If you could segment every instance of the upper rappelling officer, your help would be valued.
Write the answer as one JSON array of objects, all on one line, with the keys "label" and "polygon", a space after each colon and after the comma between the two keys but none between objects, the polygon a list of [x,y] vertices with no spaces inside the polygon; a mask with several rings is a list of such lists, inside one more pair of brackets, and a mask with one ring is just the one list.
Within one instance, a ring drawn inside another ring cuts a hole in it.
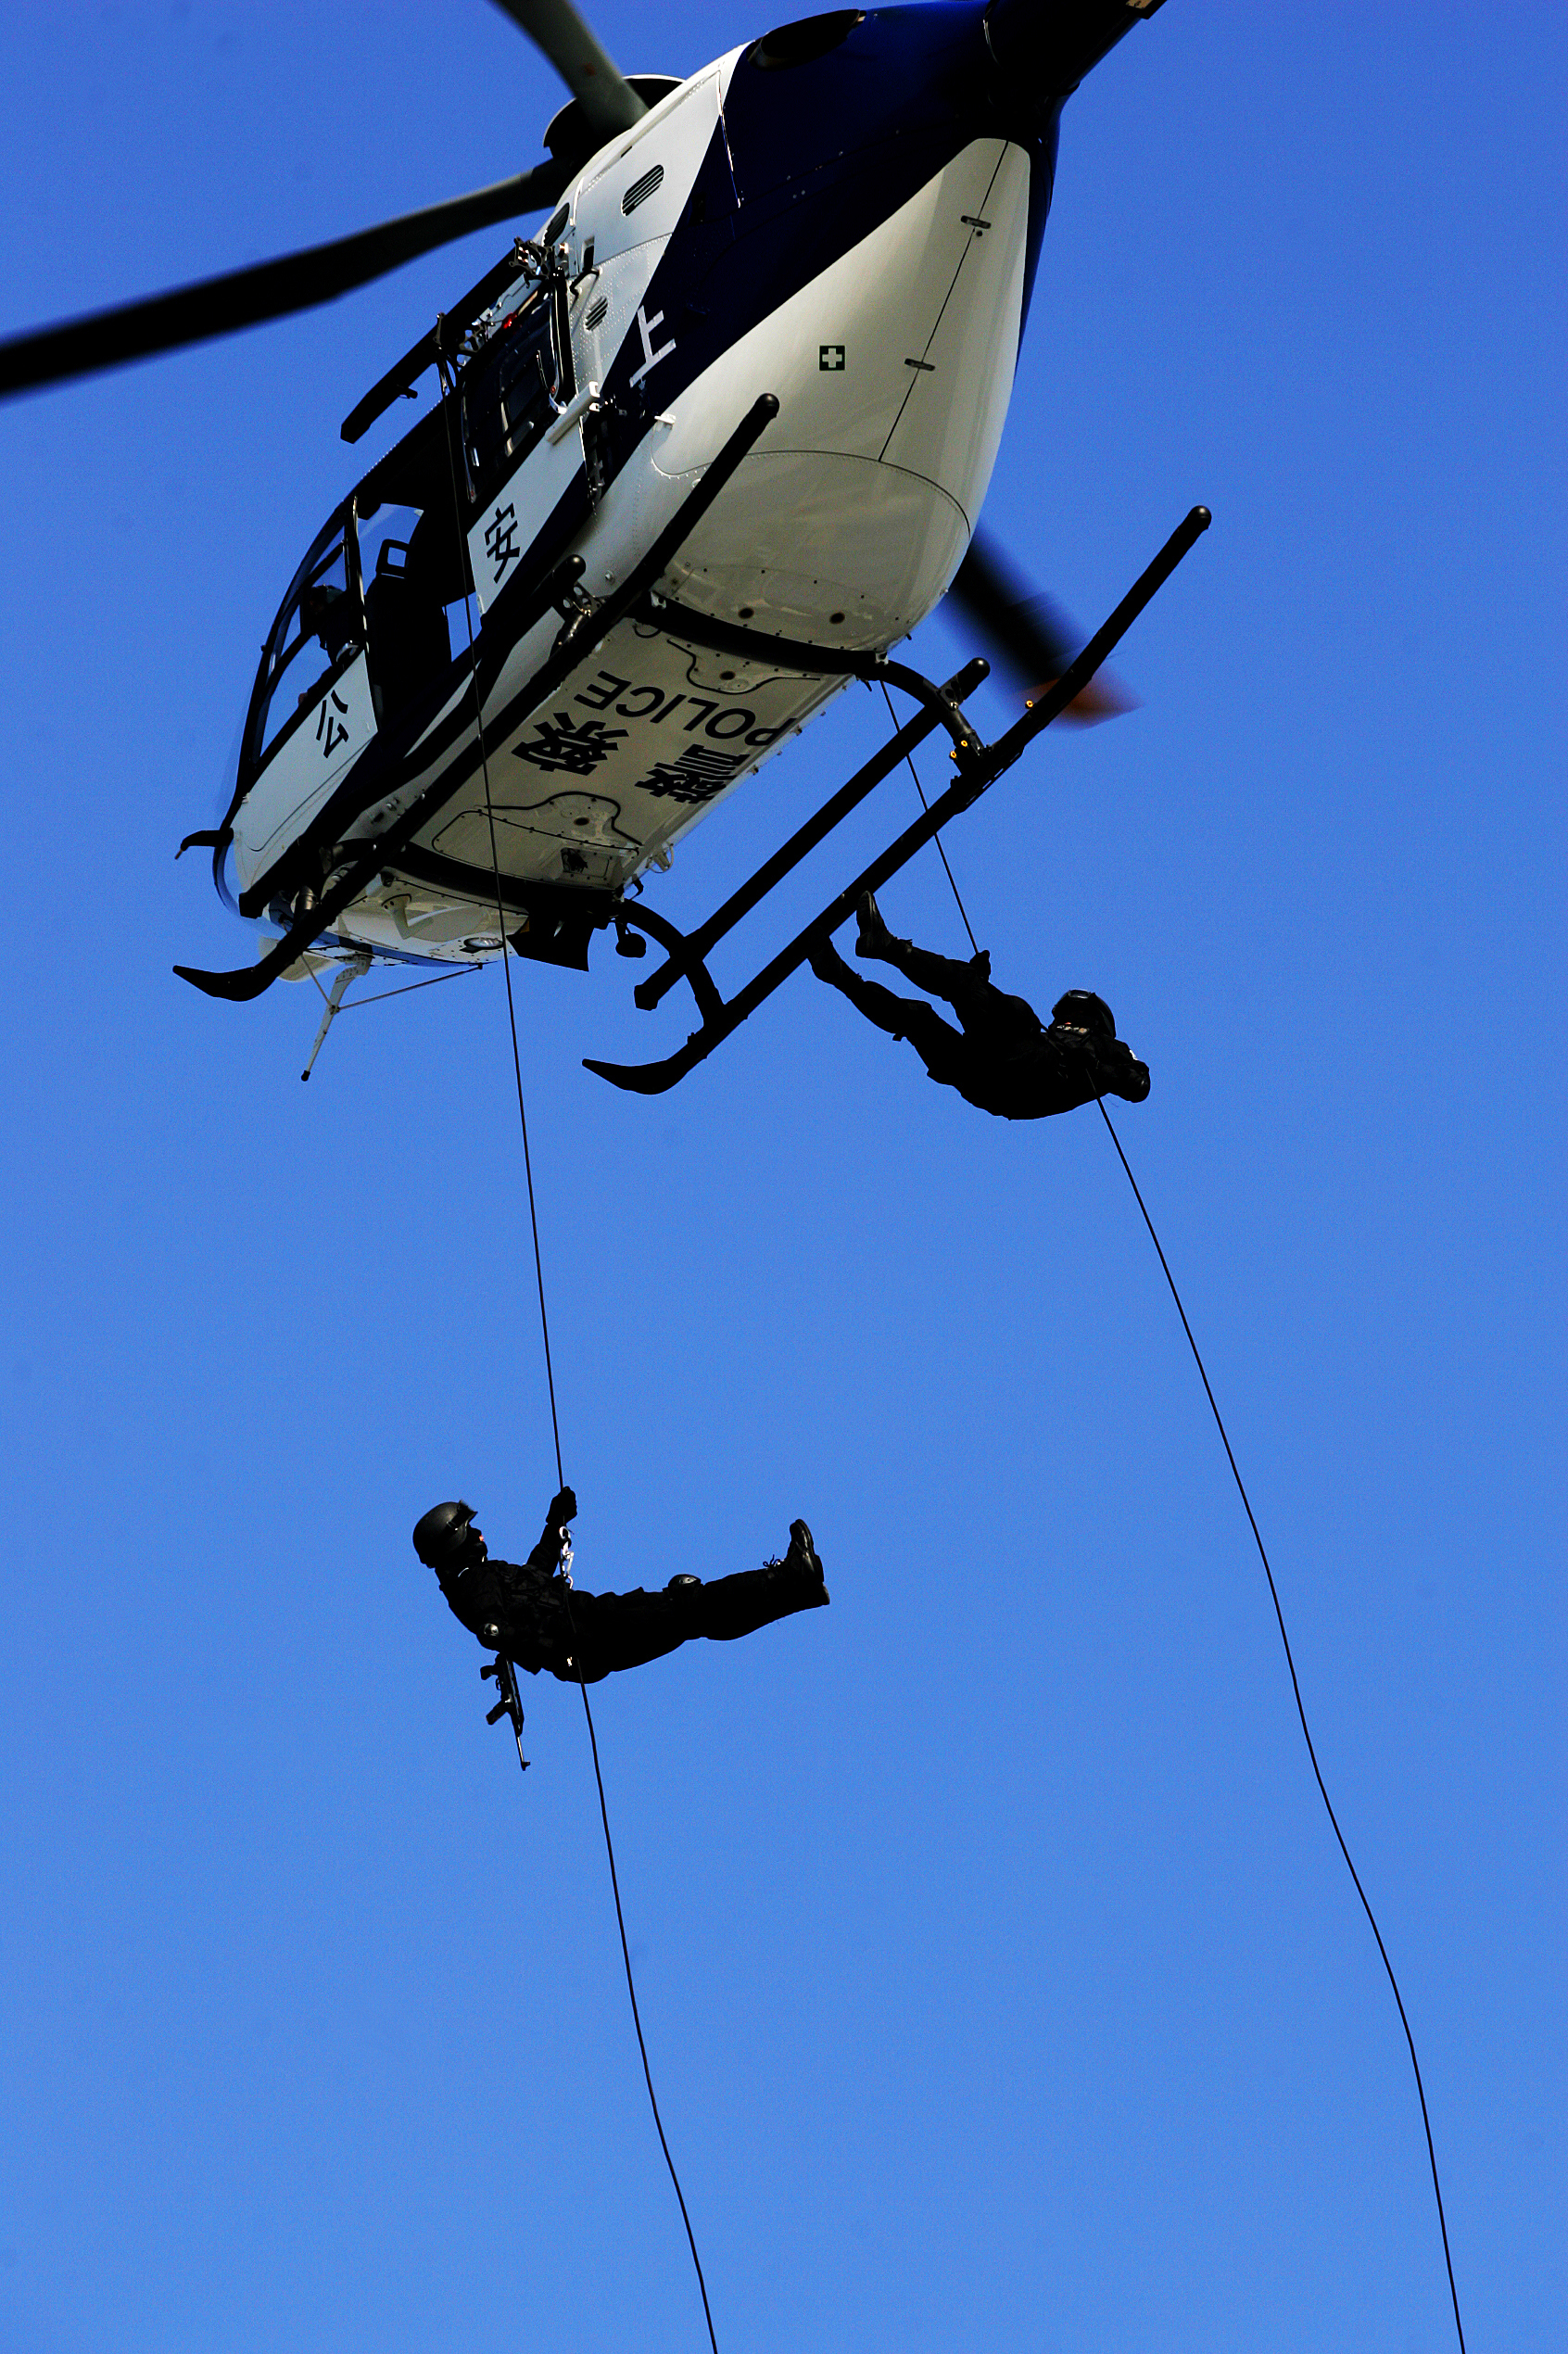
[{"label": "upper rappelling officer", "polygon": [[891,964],[920,988],[950,1003],[962,1027],[956,1030],[928,1004],[902,996],[855,973],[827,938],[815,944],[809,959],[814,972],[849,999],[878,1029],[914,1044],[933,1081],[954,1087],[967,1101],[1000,1118],[1031,1120],[1062,1113],[1108,1094],[1140,1103],[1149,1095],[1150,1071],[1116,1035],[1115,1017],[1104,1000],[1089,990],[1070,990],[1056,1001],[1048,1029],[1025,999],[1002,993],[991,981],[989,954],[982,952],[968,963],[943,957],[891,934],[869,891],[858,902],[856,956]]}]

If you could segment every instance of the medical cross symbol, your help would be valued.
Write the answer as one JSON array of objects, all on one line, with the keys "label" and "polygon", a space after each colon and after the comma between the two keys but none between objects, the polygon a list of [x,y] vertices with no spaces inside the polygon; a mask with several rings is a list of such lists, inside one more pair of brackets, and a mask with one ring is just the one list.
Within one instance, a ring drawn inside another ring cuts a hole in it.
[{"label": "medical cross symbol", "polygon": [[509,503],[504,507],[499,506],[490,524],[487,526],[484,542],[487,554],[495,565],[494,585],[499,585],[510,563],[520,560],[520,552],[515,544],[517,526],[514,504]]},{"label": "medical cross symbol", "polygon": [[333,690],[321,707],[316,736],[318,742],[322,744],[323,758],[330,758],[336,747],[348,740],[348,731],[341,717],[334,717],[334,705],[337,714],[347,715],[348,704]]},{"label": "medical cross symbol", "polygon": [[673,337],[657,349],[653,348],[652,337],[655,331],[664,323],[664,314],[661,310],[649,320],[640,305],[637,313],[637,323],[640,335],[643,352],[643,364],[628,377],[628,390],[643,381],[653,367],[677,348],[676,341]]},{"label": "medical cross symbol", "polygon": [[824,344],[819,347],[819,371],[824,372],[842,372],[845,367],[845,347],[841,344]]}]

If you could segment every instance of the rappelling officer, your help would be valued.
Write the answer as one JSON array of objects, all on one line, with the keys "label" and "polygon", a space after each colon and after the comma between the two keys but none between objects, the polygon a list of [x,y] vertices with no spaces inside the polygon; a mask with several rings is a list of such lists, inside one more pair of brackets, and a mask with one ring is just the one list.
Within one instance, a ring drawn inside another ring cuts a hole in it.
[{"label": "rappelling officer", "polygon": [[471,1506],[458,1500],[436,1505],[416,1523],[412,1542],[421,1560],[433,1569],[453,1614],[480,1642],[533,1674],[546,1670],[563,1681],[588,1683],[664,1655],[694,1638],[733,1640],[784,1616],[829,1603],[822,1567],[804,1521],[791,1523],[788,1552],[758,1568],[706,1582],[689,1574],[677,1575],[662,1591],[593,1595],[572,1585],[568,1573],[569,1526],[578,1510],[573,1489],[563,1487],[551,1501],[540,1539],[521,1566],[491,1558]]},{"label": "rappelling officer", "polygon": [[1093,992],[1070,989],[1056,1002],[1048,1029],[1026,1000],[999,991],[990,979],[990,956],[983,951],[968,962],[948,959],[891,934],[869,891],[858,900],[856,956],[891,964],[917,986],[952,1005],[962,1027],[956,1030],[926,1003],[904,997],[854,972],[828,938],[815,943],[809,960],[816,975],[838,990],[878,1029],[914,1044],[932,1079],[955,1089],[967,1102],[998,1117],[1023,1120],[1058,1114],[1111,1094],[1136,1104],[1149,1094],[1150,1071],[1116,1035],[1115,1019],[1106,1002]]}]

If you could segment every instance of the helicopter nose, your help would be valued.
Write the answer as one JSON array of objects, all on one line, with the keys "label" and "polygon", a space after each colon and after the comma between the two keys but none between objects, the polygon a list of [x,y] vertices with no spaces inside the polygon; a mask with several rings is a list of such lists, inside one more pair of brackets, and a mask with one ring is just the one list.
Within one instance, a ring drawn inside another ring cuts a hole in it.
[{"label": "helicopter nose", "polygon": [[1026,90],[1043,109],[1057,105],[1132,28],[1157,11],[1164,0],[990,0],[983,20],[987,46],[1013,97]]}]

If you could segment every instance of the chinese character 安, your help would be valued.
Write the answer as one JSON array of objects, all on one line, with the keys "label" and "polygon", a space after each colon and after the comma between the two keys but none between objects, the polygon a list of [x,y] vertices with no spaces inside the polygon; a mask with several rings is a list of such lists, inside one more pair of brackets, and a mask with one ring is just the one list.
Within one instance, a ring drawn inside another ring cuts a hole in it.
[{"label": "chinese character \u5b89", "polygon": [[487,554],[494,565],[494,585],[499,585],[510,563],[520,561],[520,552],[515,543],[518,526],[513,504],[509,502],[505,507],[499,507],[486,530],[484,542]]}]

